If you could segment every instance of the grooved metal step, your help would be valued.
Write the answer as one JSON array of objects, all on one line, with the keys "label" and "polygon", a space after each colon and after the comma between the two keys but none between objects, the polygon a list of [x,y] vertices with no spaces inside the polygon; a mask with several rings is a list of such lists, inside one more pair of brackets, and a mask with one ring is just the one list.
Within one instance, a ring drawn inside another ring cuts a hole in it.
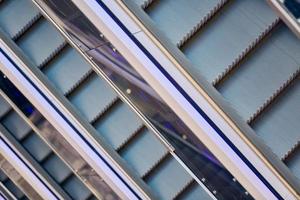
[{"label": "grooved metal step", "polygon": [[38,9],[32,6],[25,1],[21,0],[10,0],[3,2],[3,3],[0,8],[0,27],[2,27],[9,36],[14,39],[23,33],[40,15]]},{"label": "grooved metal step", "polygon": [[[155,169],[147,176],[146,181],[149,185],[152,188],[157,191],[159,198],[164,199],[170,199],[174,198],[179,191],[183,188],[184,188],[187,183],[192,180],[192,178],[173,157],[172,158],[171,156],[166,159],[163,160],[162,164]],[[173,177],[180,177],[175,181]]]},{"label": "grooved metal step", "polygon": [[[157,1],[151,4],[146,10],[150,17],[155,21],[157,25],[167,36],[171,41],[175,44],[179,43],[185,36],[187,34],[200,22],[201,22],[206,16],[221,0],[201,0],[203,1],[195,0],[189,0],[188,4],[185,0],[165,0],[163,1]],[[177,30],[175,31],[168,31],[170,30]]]},{"label": "grooved metal step", "polygon": [[[300,141],[299,127],[300,109],[299,105],[300,95],[300,78],[293,84],[281,95],[272,103],[272,108],[265,111],[260,117],[260,119],[256,120],[253,126],[257,133],[265,142],[265,143],[271,147],[277,147],[272,150],[282,159],[288,151],[299,141]],[[299,173],[298,176],[300,178]]]},{"label": "grooved metal step", "polygon": [[18,46],[22,49],[35,65],[40,66],[47,62],[53,57],[60,48],[62,48],[65,42],[64,38],[59,34],[57,32],[54,27],[49,24],[44,18],[41,18],[29,29],[19,38],[17,42]]},{"label": "grooved metal step", "polygon": [[[210,83],[222,72],[241,54],[254,43],[277,18],[272,11],[270,11],[264,1],[256,0],[251,1],[245,0],[247,1],[238,1],[230,2],[222,8],[218,16],[204,27],[182,47],[184,53],[191,61],[195,67],[190,69],[195,75],[200,74],[204,76]],[[264,7],[262,9],[267,8],[263,11],[255,10],[255,7]],[[248,4],[255,4],[255,6],[251,6]]]},{"label": "grooved metal step", "polygon": [[[247,120],[264,102],[269,97],[296,71],[297,71],[300,65],[300,57],[295,54],[294,52],[300,51],[300,45],[295,45],[300,42],[287,27],[283,25],[273,30],[274,31],[269,37],[248,59],[241,63],[239,68],[232,73],[229,78],[217,87],[221,94],[232,103],[244,120]],[[296,44],[287,46],[288,42]]]}]

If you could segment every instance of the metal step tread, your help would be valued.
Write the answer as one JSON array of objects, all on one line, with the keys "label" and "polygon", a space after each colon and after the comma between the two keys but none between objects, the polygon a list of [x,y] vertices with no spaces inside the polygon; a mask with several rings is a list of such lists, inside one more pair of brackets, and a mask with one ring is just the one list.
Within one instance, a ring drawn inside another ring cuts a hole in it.
[{"label": "metal step tread", "polygon": [[65,45],[65,41],[63,37],[59,34],[53,26],[43,18],[36,22],[23,36],[18,39],[17,44],[23,51],[32,61],[35,65],[39,67],[46,63]]},{"label": "metal step tread", "polygon": [[[250,1],[246,0],[244,1],[236,1],[227,4],[220,14],[189,41],[183,47],[183,52],[193,64],[193,68],[187,70],[191,71],[197,78],[197,74],[201,74],[211,83],[222,72],[243,52],[257,40],[264,32],[277,18],[275,14],[270,9],[266,9],[262,12],[261,12],[248,4],[257,4],[257,7],[267,7],[267,3],[263,1],[257,0]],[[262,18],[265,20],[257,20],[257,16],[261,15],[259,19]]]},{"label": "metal step tread", "polygon": [[53,60],[42,70],[45,74],[54,85],[64,94],[68,93],[79,81],[79,80],[87,74],[91,69],[89,65],[82,59],[81,59],[79,54],[71,47],[68,44],[67,47]]},{"label": "metal step tread", "polygon": [[[298,146],[294,151],[293,155],[289,157],[288,161],[286,163],[287,165],[293,173],[294,175],[300,179],[300,151],[299,144]],[[298,145],[300,142],[300,141],[298,141]]]},{"label": "metal step tread", "polygon": [[176,45],[200,22],[204,19],[209,12],[221,1],[219,0],[190,0],[188,3],[184,0],[179,0],[175,1],[171,0],[165,0],[163,1],[156,1],[149,6],[146,11],[159,28],[163,31],[166,36]]},{"label": "metal step tread", "polygon": [[[290,32],[286,26],[282,25],[273,31],[269,38],[254,52],[252,56],[242,63],[240,67],[226,79],[223,83],[219,85],[218,89],[223,96],[230,101],[246,122],[249,118],[265,101],[269,97],[296,71],[297,71],[300,65],[300,56],[292,51],[300,52],[300,41]],[[289,45],[288,41],[296,45]]]},{"label": "metal step tread", "polygon": [[288,151],[300,140],[300,136],[299,132],[300,128],[299,122],[300,116],[300,104],[299,106],[300,98],[300,77],[299,79],[293,83],[287,91],[275,100],[272,104],[272,108],[266,110],[260,117],[253,125],[253,127],[256,132],[264,141],[268,145],[272,148],[273,152],[277,154],[282,159]]},{"label": "metal step tread", "polygon": [[125,141],[142,125],[142,122],[133,111],[130,110],[130,109],[125,103],[121,102],[113,107],[111,111],[97,121],[94,125],[95,129],[97,130],[99,134],[107,140],[109,144],[113,146],[114,149],[118,149],[123,143]]},{"label": "metal step tread", "polygon": [[33,6],[31,2],[30,1],[18,0],[11,0],[3,2],[0,6],[0,27],[13,39],[17,37],[25,31],[27,27],[37,19],[40,15],[39,10]]},{"label": "metal step tread", "polygon": [[125,147],[123,149],[120,154],[125,160],[133,166],[135,171],[137,172],[140,177],[144,176],[156,163],[160,161],[163,156],[168,153],[168,151],[155,136],[146,129],[145,129],[130,143]]},{"label": "metal step tread", "polygon": [[98,113],[105,109],[106,106],[117,96],[116,94],[105,81],[101,79],[94,73],[93,75],[89,76],[87,80],[86,80],[79,86],[76,89],[69,97],[70,102],[84,115],[87,119],[89,121],[91,121],[96,117]]},{"label": "metal step tread", "polygon": [[[7,115],[6,116],[1,122],[18,140],[20,140],[25,137],[31,132],[31,129],[24,121],[16,112],[12,111]],[[3,99],[2,96],[1,99]]]},{"label": "metal step tread", "polygon": [[198,183],[194,181],[192,181],[185,189],[180,195],[173,199],[176,200],[194,200],[198,199],[205,200],[210,200],[212,199]]},{"label": "metal step tread", "polygon": [[145,180],[152,189],[156,191],[157,194],[160,199],[171,199],[175,197],[185,186],[187,184],[192,180],[192,178],[187,172],[176,160],[176,159],[171,156],[169,158],[165,159],[163,163],[161,163],[159,167],[154,170],[147,176],[146,180]]}]

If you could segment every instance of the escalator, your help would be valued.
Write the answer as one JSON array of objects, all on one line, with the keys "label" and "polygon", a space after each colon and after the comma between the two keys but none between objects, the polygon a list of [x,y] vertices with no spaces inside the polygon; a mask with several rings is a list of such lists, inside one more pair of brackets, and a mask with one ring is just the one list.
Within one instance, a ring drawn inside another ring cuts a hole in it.
[{"label": "escalator", "polygon": [[[19,113],[12,108],[12,105],[4,99],[6,97],[2,96],[0,98],[0,111],[1,115],[0,120],[1,126],[8,132],[6,136],[11,142],[20,144],[15,148],[22,149],[30,154],[30,155],[39,166],[54,179],[54,180],[70,198],[75,199],[93,199],[94,197],[92,193],[85,186],[64,162],[55,153],[40,137],[25,120],[21,117]],[[17,90],[8,84],[3,84],[3,79],[1,82],[2,89],[7,89],[11,98],[17,99],[19,105],[23,106],[23,109],[27,110],[27,112],[31,112],[34,110],[32,107]]]},{"label": "escalator", "polygon": [[[155,28],[159,29],[156,36],[166,37],[172,44],[180,50],[188,61],[193,64],[183,67],[200,85],[204,78],[224,97],[222,101],[232,106],[245,126],[249,125],[256,134],[291,171],[295,179],[299,183],[300,175],[300,137],[299,132],[300,126],[299,122],[300,116],[300,42],[296,35],[287,27],[265,1],[255,0],[205,0],[199,1],[195,0],[189,1],[179,0],[175,1],[169,0],[160,1],[156,0],[150,1],[136,0],[136,4],[142,9],[152,21]],[[229,117],[234,115],[228,112]],[[127,1],[130,8],[131,2]],[[147,20],[143,23],[147,25]],[[146,18],[140,17],[141,20]]]},{"label": "escalator", "polygon": [[[118,96],[110,87],[110,86],[95,73],[87,62],[73,49],[53,26],[41,15],[36,7],[28,0],[5,0],[0,5],[0,26],[4,33],[3,37],[10,39],[27,59],[55,88],[60,96],[66,99],[73,109],[83,120],[88,122],[97,134],[96,139],[106,142],[116,152],[132,173],[141,179],[150,189],[152,194],[160,199],[213,199],[206,192],[186,170],[171,154],[167,148],[159,140],[143,123],[138,117]],[[60,185],[72,198],[85,199],[91,199],[95,197],[83,186],[63,163],[26,125],[17,114],[2,102],[3,112],[1,122],[19,142]],[[18,119],[19,123],[15,123]]]}]

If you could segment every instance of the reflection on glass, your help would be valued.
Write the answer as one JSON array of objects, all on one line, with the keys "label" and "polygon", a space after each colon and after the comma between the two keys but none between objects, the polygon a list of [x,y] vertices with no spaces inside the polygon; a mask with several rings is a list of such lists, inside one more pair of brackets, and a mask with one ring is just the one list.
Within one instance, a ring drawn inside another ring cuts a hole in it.
[{"label": "reflection on glass", "polygon": [[38,130],[39,136],[43,138],[72,168],[83,180],[85,180],[86,184],[93,188],[96,193],[98,197],[102,197],[102,199],[119,199],[118,197],[104,181],[101,177],[99,177],[96,173],[73,148],[52,125],[42,115],[14,85],[0,72],[0,88],[8,97],[22,112],[35,126]]},{"label": "reflection on glass", "polygon": [[123,95],[127,97],[144,115],[160,133],[164,137],[174,146],[175,152],[218,199],[253,199],[245,190],[210,152],[175,114],[157,94],[133,68],[125,59],[103,36],[71,2],[70,0],[50,0],[46,2],[40,0],[40,4],[47,10],[49,15],[58,19],[56,22],[70,37],[93,61],[96,65],[113,83]]}]

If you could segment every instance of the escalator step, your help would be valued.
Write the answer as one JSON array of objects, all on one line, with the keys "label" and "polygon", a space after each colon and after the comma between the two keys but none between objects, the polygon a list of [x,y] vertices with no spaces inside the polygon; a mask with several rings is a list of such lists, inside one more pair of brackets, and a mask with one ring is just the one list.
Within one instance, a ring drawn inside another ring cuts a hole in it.
[{"label": "escalator step", "polygon": [[173,43],[173,44],[177,45],[181,39],[195,27],[200,21],[204,19],[207,14],[221,1],[219,0],[189,0],[188,3],[184,0],[166,0],[162,1],[158,1],[157,3],[153,3],[146,11],[149,15],[156,23],[158,27],[162,30]]},{"label": "escalator step", "polygon": [[19,46],[24,52],[32,61],[36,66],[40,66],[44,64],[50,57],[54,55],[59,48],[63,45],[65,41],[63,37],[59,34],[53,26],[44,19],[41,19],[32,27],[18,40],[18,44]]},{"label": "escalator step", "polygon": [[2,115],[4,115],[11,109],[10,105],[6,102],[4,98],[0,97],[0,118],[5,117]]},{"label": "escalator step", "polygon": [[10,1],[5,1],[0,7],[0,27],[12,38],[14,38],[21,34],[27,26],[29,26],[40,14],[37,8],[34,6],[32,4],[29,0],[8,0]]},{"label": "escalator step", "polygon": [[146,129],[141,133],[121,151],[121,155],[126,161],[132,165],[134,169],[138,174],[141,177],[147,172],[151,169],[151,167],[155,165],[164,155],[168,153],[168,151],[160,141],[151,133]]},{"label": "escalator step", "polygon": [[37,136],[37,134],[31,134],[30,136],[26,138],[23,142],[23,145],[32,156],[39,162],[41,162],[47,155],[51,153],[51,149],[46,145],[44,141]]},{"label": "escalator step", "polygon": [[168,158],[170,159],[167,159],[156,169],[149,175],[146,181],[151,188],[156,192],[159,198],[164,200],[171,199],[175,197],[177,193],[179,193],[181,189],[185,187],[192,179],[192,178],[184,168],[177,162],[175,158],[171,157]]},{"label": "escalator step", "polygon": [[1,170],[0,171],[0,181],[3,182],[7,179],[8,179],[8,178],[5,173]]},{"label": "escalator step", "polygon": [[88,120],[88,121],[92,121],[96,116],[104,110],[106,106],[110,104],[111,100],[112,102],[115,97],[116,99],[116,94],[105,81],[101,79],[95,74],[91,76],[84,82],[71,94],[69,98],[71,102]]},{"label": "escalator step", "polygon": [[293,152],[293,154],[287,163],[288,166],[295,176],[299,178],[297,179],[300,179],[300,148],[298,147],[299,148],[294,151],[296,152]]},{"label": "escalator step", "polygon": [[97,121],[94,126],[102,137],[103,137],[116,149],[134,133],[142,124],[141,120],[138,118],[136,114],[131,111],[129,107],[124,103],[119,103],[121,104],[118,104],[109,112],[102,118]]},{"label": "escalator step", "polygon": [[[213,22],[213,23],[207,25],[204,30],[196,34],[184,47],[183,51],[187,57],[191,60],[194,65],[190,70],[196,78],[200,74],[206,78],[211,83],[221,73],[257,39],[277,18],[276,16],[268,6],[266,2],[259,0],[239,0],[233,2],[227,6]],[[257,9],[258,6],[261,9]]]},{"label": "escalator step", "polygon": [[[250,117],[280,86],[300,67],[300,57],[296,52],[300,52],[299,40],[290,32],[286,26],[283,25],[277,28],[276,30],[260,48],[247,60],[229,77],[219,86],[219,90],[224,97],[230,101],[246,122]],[[294,43],[294,45],[290,45],[289,43]]]},{"label": "escalator step", "polygon": [[16,112],[12,111],[2,120],[2,124],[18,139],[16,140],[20,140],[27,136],[31,131],[31,129],[27,124]]},{"label": "escalator step", "polygon": [[47,65],[47,67],[43,70],[46,75],[55,86],[64,94],[68,93],[75,84],[91,69],[88,63],[83,59],[80,56],[74,49],[69,46],[67,46],[54,60]]},{"label": "escalator step", "polygon": [[283,158],[287,152],[289,152],[300,139],[300,133],[299,135],[300,126],[299,122],[300,116],[300,80],[298,77],[298,80],[292,84],[284,94],[274,101],[271,108],[266,110],[261,116],[253,125],[254,130],[256,130],[257,134],[263,139],[266,144],[272,148],[273,152],[279,156],[279,158]]},{"label": "escalator step", "polygon": [[57,156],[53,154],[52,156],[45,161],[43,162],[43,166],[48,173],[59,183],[62,183],[72,172],[61,159]]},{"label": "escalator step", "polygon": [[71,178],[67,180],[67,181],[63,186],[70,196],[75,200],[80,200],[87,199],[90,195],[91,193],[83,184],[76,176],[72,176]]}]

